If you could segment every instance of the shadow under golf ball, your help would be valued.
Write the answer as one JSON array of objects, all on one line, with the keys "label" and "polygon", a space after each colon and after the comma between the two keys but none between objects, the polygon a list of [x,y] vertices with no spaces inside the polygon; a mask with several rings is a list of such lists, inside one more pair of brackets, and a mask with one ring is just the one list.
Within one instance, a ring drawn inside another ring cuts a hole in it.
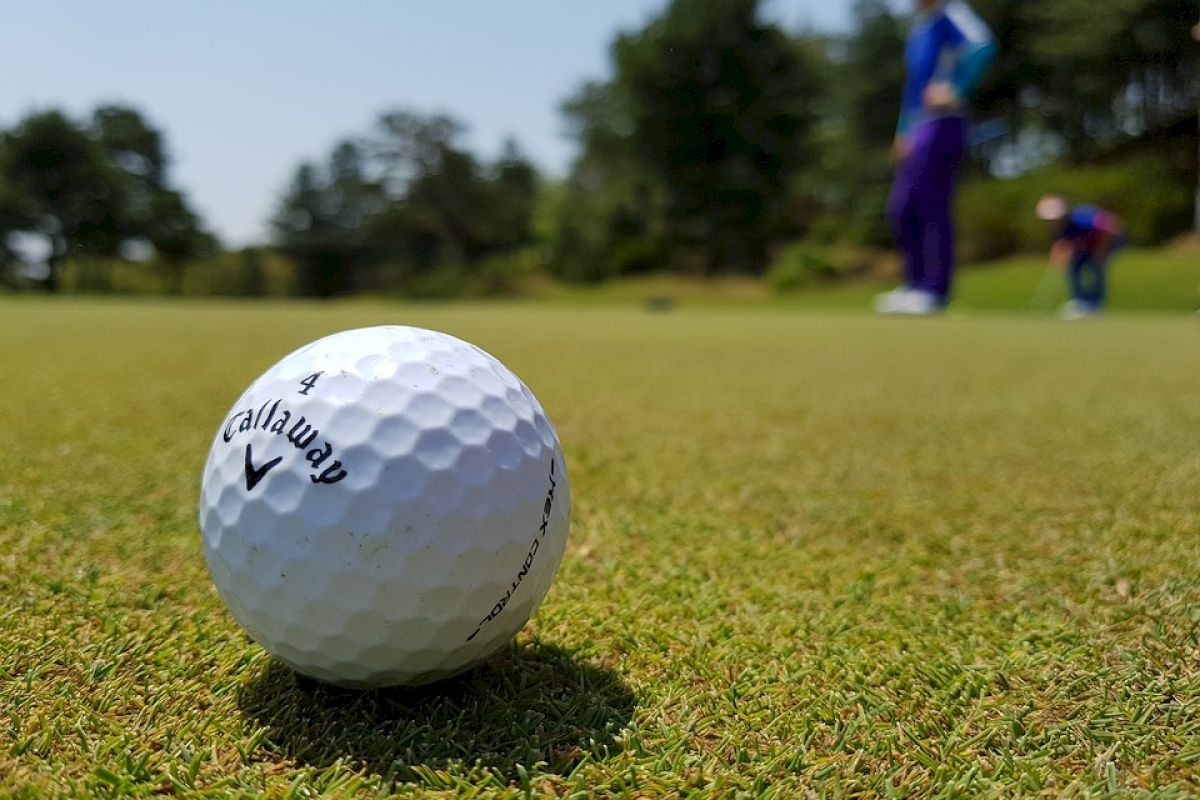
[{"label": "shadow under golf ball", "polygon": [[275,660],[266,659],[240,691],[239,706],[253,727],[265,729],[264,747],[301,763],[321,769],[340,761],[353,769],[363,769],[392,781],[426,783],[428,768],[466,773],[483,769],[514,780],[519,766],[531,771],[540,761],[543,770],[566,775],[585,759],[602,761],[620,750],[619,736],[631,721],[636,706],[634,694],[615,671],[585,661],[557,646],[535,642],[510,645],[485,663],[460,676],[425,687],[357,691],[336,688],[298,674]]}]

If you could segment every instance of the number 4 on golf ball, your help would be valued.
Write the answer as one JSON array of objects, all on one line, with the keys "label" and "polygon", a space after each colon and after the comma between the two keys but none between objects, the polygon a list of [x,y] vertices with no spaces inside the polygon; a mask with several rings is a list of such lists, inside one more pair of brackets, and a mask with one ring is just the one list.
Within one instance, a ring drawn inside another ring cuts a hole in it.
[{"label": "number 4 on golf ball", "polygon": [[298,671],[338,685],[361,688],[431,682],[461,672],[498,650],[525,625],[548,591],[563,552],[569,527],[570,495],[561,446],[552,424],[530,390],[503,364],[477,347],[445,334],[408,327],[388,326],[349,331],[323,338],[285,357],[254,382],[235,404],[217,432],[203,474],[199,515],[207,564],[222,598],[245,630],[269,652]]}]

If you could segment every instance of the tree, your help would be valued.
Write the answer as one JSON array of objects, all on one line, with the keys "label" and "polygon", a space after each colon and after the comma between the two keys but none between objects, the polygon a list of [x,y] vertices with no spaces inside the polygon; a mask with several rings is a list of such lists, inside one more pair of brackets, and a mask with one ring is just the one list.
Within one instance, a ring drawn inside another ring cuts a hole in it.
[{"label": "tree", "polygon": [[521,151],[515,140],[509,139],[505,143],[501,156],[493,168],[492,180],[496,194],[493,245],[496,250],[506,250],[524,246],[532,241],[532,220],[538,187],[537,171]]},{"label": "tree", "polygon": [[299,168],[273,220],[277,243],[298,265],[305,293],[328,296],[350,290],[401,285],[410,290],[435,277],[444,286],[476,272],[487,258],[528,244],[532,238],[531,221],[537,188],[537,173],[513,141],[507,143],[501,157],[493,164],[484,163],[458,143],[464,127],[449,117],[398,110],[382,114],[370,136],[337,145],[322,168],[307,163]]},{"label": "tree", "polygon": [[469,275],[489,257],[526,245],[531,240],[531,224],[538,174],[513,141],[508,141],[496,164],[486,165],[457,142],[464,130],[459,123],[445,116],[424,117],[407,111],[394,111],[381,116],[371,150],[377,155],[389,202],[369,231],[374,245],[393,265],[408,273],[406,279],[429,275],[439,269]]},{"label": "tree", "polygon": [[674,0],[662,15],[640,32],[619,37],[613,48],[617,82],[630,103],[633,143],[645,167],[655,173],[668,193],[667,225],[673,248],[694,249],[703,272],[760,267],[766,248],[780,223],[792,174],[803,165],[810,152],[807,137],[813,121],[811,106],[819,81],[795,43],[780,29],[761,20],[758,0]]},{"label": "tree", "polygon": [[904,49],[905,33],[902,20],[895,16],[885,0],[856,0],[852,9],[853,28],[846,42],[845,53],[844,82],[839,85],[847,101],[850,126],[856,144],[861,147],[878,149],[890,147],[895,133],[905,75],[905,65],[901,55]]},{"label": "tree", "polygon": [[70,254],[86,257],[115,254],[122,237],[121,210],[128,199],[128,187],[121,174],[107,158],[103,149],[87,132],[56,110],[29,115],[4,136],[0,156],[0,179],[5,185],[3,192],[11,204],[10,229],[25,229],[45,235],[52,246],[47,262],[49,272],[44,286],[51,291],[58,290],[61,263]]},{"label": "tree", "polygon": [[80,125],[56,110],[31,114],[0,138],[0,240],[17,231],[41,234],[50,244],[46,289],[57,291],[62,261],[69,256],[84,259],[116,255],[129,240],[143,240],[153,245],[162,260],[176,264],[216,244],[210,235],[204,232],[182,193],[168,184],[168,162],[162,135],[133,109],[107,105],[96,110],[89,125]]},{"label": "tree", "polygon": [[140,179],[147,187],[166,188],[168,161],[162,134],[152,126],[134,109],[122,106],[106,105],[96,109],[92,115],[90,132],[116,166],[128,175]]},{"label": "tree", "polygon": [[188,208],[184,196],[178,191],[164,188],[153,193],[149,199],[150,204],[146,218],[137,221],[137,227],[130,229],[129,233],[136,233],[151,244],[167,280],[167,291],[172,294],[182,294],[185,267],[190,259],[215,253],[219,247],[216,239],[201,227],[198,217]]},{"label": "tree", "polygon": [[666,190],[659,176],[646,169],[632,137],[633,125],[630,104],[618,84],[590,82],[565,102],[562,108],[574,137],[580,142],[580,153],[564,186],[555,224],[550,263],[553,271],[569,280],[596,281],[610,276],[662,268],[667,259],[666,214]]},{"label": "tree", "polygon": [[[999,143],[1010,150],[1025,143],[1043,149],[1046,134],[1057,139],[1077,161],[1089,160],[1134,137],[1167,129],[1193,113],[1200,89],[1193,78],[1200,68],[1200,54],[1190,40],[1189,27],[1196,14],[1192,0],[1112,0],[1101,7],[1089,0],[975,0],[974,5],[994,31],[998,45],[997,58],[981,86],[974,107],[980,119],[1003,120],[1007,136]],[[1041,152],[1027,158],[1018,153],[1017,163],[1035,165]],[[988,157],[994,160],[995,148],[989,148]]]},{"label": "tree", "polygon": [[335,146],[322,170],[307,162],[299,167],[272,223],[280,248],[297,262],[301,293],[317,297],[330,297],[345,293],[355,288],[359,270],[370,260],[372,254],[366,231],[384,205],[381,183],[368,177],[365,153],[357,142],[345,140]]},{"label": "tree", "polygon": [[[27,205],[4,180],[0,178],[0,285],[15,287],[19,285],[20,279],[15,271],[19,264],[20,260],[10,241],[12,233],[32,227],[32,221],[28,213]],[[3,141],[0,138],[0,166],[4,162]]]},{"label": "tree", "polygon": [[1126,137],[1167,127],[1184,115],[1192,116],[1200,89],[1194,79],[1200,61],[1189,29],[1196,16],[1195,4],[1189,0],[1111,0],[1100,14],[1087,0],[1056,0],[1050,3],[1030,4],[1028,12],[1032,34],[1030,58],[1040,65],[1044,79],[1039,87],[1044,98],[1043,109],[1078,158],[1090,156]]},{"label": "tree", "polygon": [[419,271],[427,271],[437,266],[471,264],[493,249],[499,198],[488,184],[483,168],[474,155],[457,145],[464,128],[456,121],[444,116],[423,117],[410,112],[396,111],[382,115],[378,126],[379,136],[373,147],[379,158],[392,202],[373,232],[375,239],[402,261]]},{"label": "tree", "polygon": [[272,224],[281,250],[296,261],[298,289],[304,296],[331,297],[343,290],[348,283],[346,275],[350,268],[350,258],[337,247],[338,232],[326,211],[325,190],[315,165],[305,162],[298,167]]},{"label": "tree", "polygon": [[[584,150],[572,180],[576,194],[591,191],[605,219],[595,220],[603,236],[652,242],[657,237],[674,266],[704,273],[761,268],[766,248],[783,226],[792,177],[807,161],[813,117],[811,106],[821,82],[803,49],[780,29],[761,20],[758,0],[675,0],[642,30],[620,36],[611,48],[616,75],[612,83],[589,85],[567,105]],[[587,231],[569,226],[562,233],[588,238]],[[662,215],[657,221],[646,216],[652,209]]]},{"label": "tree", "polygon": [[267,284],[262,250],[257,247],[246,247],[241,251],[240,258],[241,285],[239,294],[248,297],[264,297],[267,293]]},{"label": "tree", "polygon": [[420,246],[410,252],[420,267],[429,268],[437,265],[474,263],[490,248],[489,214],[494,212],[492,198],[483,184],[480,166],[472,154],[448,148],[440,154],[437,170],[422,174],[413,181],[398,206],[408,223],[408,230],[403,232]]},{"label": "tree", "polygon": [[149,242],[165,275],[168,293],[181,294],[185,267],[188,260],[214,251],[218,247],[215,238],[202,227],[199,217],[189,206],[184,195],[169,185],[169,162],[162,134],[137,111],[128,107],[109,105],[98,108],[92,115],[91,133],[110,161],[122,174],[124,186],[124,203],[116,209],[122,236],[127,239],[139,239]]},{"label": "tree", "polygon": [[903,56],[906,31],[903,19],[894,14],[885,0],[856,0],[852,8],[852,26],[847,36],[827,43],[833,54],[828,67],[829,80],[824,100],[825,120],[820,129],[822,158],[806,174],[818,200],[842,219],[840,232],[861,242],[876,245],[891,245],[892,235],[886,219],[885,207],[893,172],[890,151],[895,134],[905,71]]}]

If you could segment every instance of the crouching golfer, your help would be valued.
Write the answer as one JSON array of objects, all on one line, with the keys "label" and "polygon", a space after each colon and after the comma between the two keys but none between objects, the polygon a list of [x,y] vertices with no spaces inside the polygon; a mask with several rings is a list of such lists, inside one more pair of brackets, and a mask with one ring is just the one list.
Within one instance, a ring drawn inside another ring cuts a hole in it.
[{"label": "crouching golfer", "polygon": [[922,315],[940,312],[948,301],[954,264],[955,243],[951,216],[951,202],[959,168],[966,150],[967,102],[995,54],[996,47],[988,26],[961,0],[917,0],[917,16],[906,46],[907,77],[894,147],[896,175],[887,210],[904,260],[905,284],[896,290],[876,297],[875,308],[878,313]]},{"label": "crouching golfer", "polygon": [[1107,269],[1110,257],[1122,247],[1125,241],[1120,220],[1116,215],[1102,208],[1085,205],[1072,207],[1064,197],[1048,194],[1039,201],[1036,211],[1038,217],[1050,224],[1055,241],[1050,256],[1053,265],[1066,270],[1071,299],[1061,310],[1061,318],[1071,320],[1082,319],[1099,313],[1104,307],[1107,291]]}]

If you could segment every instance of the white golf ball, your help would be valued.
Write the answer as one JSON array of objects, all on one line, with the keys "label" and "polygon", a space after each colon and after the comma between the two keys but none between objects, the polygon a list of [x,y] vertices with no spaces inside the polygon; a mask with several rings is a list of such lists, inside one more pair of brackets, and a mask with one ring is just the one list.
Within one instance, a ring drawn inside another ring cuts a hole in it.
[{"label": "white golf ball", "polygon": [[569,526],[570,497],[562,450],[555,431],[534,395],[509,369],[481,349],[448,335],[410,327],[387,326],[348,331],[323,338],[285,357],[254,382],[234,405],[217,432],[203,474],[199,513],[206,559],[219,593],[239,623],[265,649],[298,671],[338,685],[361,688],[428,683],[461,672],[498,650],[524,626],[546,595],[563,553]]}]

